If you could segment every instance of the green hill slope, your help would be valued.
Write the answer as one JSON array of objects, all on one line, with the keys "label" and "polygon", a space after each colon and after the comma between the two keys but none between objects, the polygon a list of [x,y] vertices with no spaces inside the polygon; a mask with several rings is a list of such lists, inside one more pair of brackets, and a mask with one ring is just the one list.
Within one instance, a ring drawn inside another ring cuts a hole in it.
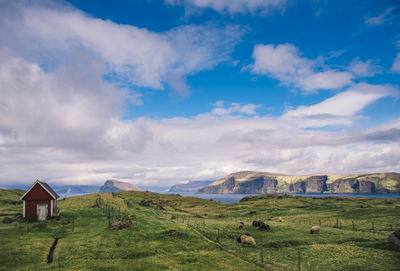
[{"label": "green hill slope", "polygon": [[[0,270],[272,270],[297,270],[297,257],[300,250],[302,270],[396,270],[400,264],[400,251],[386,240],[392,228],[400,228],[400,199],[375,199],[359,198],[355,199],[333,198],[321,199],[268,195],[246,198],[241,203],[227,204],[195,198],[130,191],[105,194],[95,194],[65,199],[58,202],[61,212],[61,219],[42,222],[29,222],[19,221],[9,224],[0,223]],[[109,219],[104,213],[108,211],[114,221],[119,213],[134,217],[132,227],[116,231],[109,229]],[[237,236],[244,233],[250,233],[258,243],[254,248],[236,243]],[[261,220],[270,225],[271,231],[262,231],[252,225],[252,220]],[[54,252],[54,261],[47,265],[47,256],[55,238],[60,238]],[[11,209],[1,202],[2,210],[0,217],[23,210]],[[310,226],[321,224],[321,233],[310,235]],[[239,221],[244,222],[244,229],[238,229]]]}]

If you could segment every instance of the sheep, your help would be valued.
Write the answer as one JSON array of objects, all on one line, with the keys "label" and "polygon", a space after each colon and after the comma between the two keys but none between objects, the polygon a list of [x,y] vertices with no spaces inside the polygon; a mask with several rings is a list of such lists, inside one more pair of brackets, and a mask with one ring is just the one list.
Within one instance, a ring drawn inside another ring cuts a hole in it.
[{"label": "sheep", "polygon": [[265,222],[261,222],[259,225],[259,229],[267,231],[271,230],[270,229],[269,225],[264,223]]},{"label": "sheep", "polygon": [[240,243],[244,244],[248,244],[254,247],[255,245],[256,247],[256,243],[253,237],[249,234],[242,234],[244,235],[240,235],[237,239],[237,242]]},{"label": "sheep", "polygon": [[239,229],[243,229],[244,225],[243,221],[242,223],[241,221],[239,224]]},{"label": "sheep", "polygon": [[320,231],[320,226],[312,226],[310,232],[312,234],[321,232]]},{"label": "sheep", "polygon": [[270,229],[269,225],[264,223],[265,222],[259,221],[253,221],[252,225],[259,228],[259,229],[269,231]]},{"label": "sheep", "polygon": [[279,217],[279,222],[283,222],[283,218],[281,217]]}]

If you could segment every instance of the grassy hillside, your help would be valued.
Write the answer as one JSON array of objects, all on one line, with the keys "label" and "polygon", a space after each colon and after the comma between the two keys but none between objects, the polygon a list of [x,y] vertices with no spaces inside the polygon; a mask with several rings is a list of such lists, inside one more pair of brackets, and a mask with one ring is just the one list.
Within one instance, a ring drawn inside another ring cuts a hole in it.
[{"label": "grassy hillside", "polygon": [[14,213],[21,212],[22,208],[22,203],[23,202],[18,199],[26,192],[24,190],[16,189],[0,189],[0,214],[4,215],[8,213]]},{"label": "grassy hillside", "polygon": [[[0,223],[0,270],[271,270],[298,270],[298,253],[300,252],[302,270],[397,270],[400,263],[400,250],[386,241],[391,229],[400,228],[400,199],[384,199],[304,198],[300,197],[265,195],[247,198],[241,203],[226,204],[194,198],[188,198],[175,195],[163,195],[141,192],[128,191],[109,194],[94,194],[61,200],[58,204],[61,209],[61,220],[52,220],[44,222],[15,222],[11,224]],[[98,198],[114,208],[114,215],[121,214],[136,215],[131,228],[116,231],[110,230],[104,207],[98,208],[95,203]],[[256,247],[237,245],[236,238],[243,233],[251,233],[257,242]],[[0,201],[1,218],[23,209]],[[271,226],[271,231],[267,232],[259,230],[251,225],[252,220],[262,220]],[[54,262],[47,264],[47,255],[55,237],[60,238],[54,253]],[[321,232],[313,235],[309,233],[311,225],[321,225]],[[7,193],[11,198],[18,199],[18,192],[11,196],[9,191],[0,190],[0,198]],[[240,221],[245,222],[244,230],[237,228]],[[140,206],[141,200],[146,200],[149,206]],[[284,221],[279,223],[278,216]]]}]

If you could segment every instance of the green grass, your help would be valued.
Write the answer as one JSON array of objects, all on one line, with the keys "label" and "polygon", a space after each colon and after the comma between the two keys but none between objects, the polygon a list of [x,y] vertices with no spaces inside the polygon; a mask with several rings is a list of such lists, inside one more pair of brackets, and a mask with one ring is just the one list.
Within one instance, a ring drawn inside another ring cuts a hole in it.
[{"label": "green grass", "polygon": [[[265,195],[253,197],[240,203],[226,204],[194,198],[131,191],[108,194],[95,194],[65,199],[58,202],[62,217],[61,221],[51,220],[42,223],[34,222],[29,223],[29,234],[27,222],[15,222],[11,224],[0,224],[0,270],[270,270],[297,270],[297,258],[300,251],[302,270],[397,270],[400,265],[400,250],[387,241],[387,235],[400,227],[400,199],[385,199],[357,198],[353,199],[335,198],[314,199],[302,197]],[[108,228],[108,219],[104,214],[103,209],[94,207],[95,202],[98,197],[121,213],[135,216],[132,227],[118,231],[113,231]],[[6,214],[10,216],[22,211],[22,205],[14,202],[18,201],[21,191],[0,190],[0,216]],[[249,233],[254,236],[257,243],[256,247],[242,246],[234,241],[242,233]],[[55,237],[61,238],[55,251],[53,263],[47,265],[47,255]],[[262,220],[271,226],[271,232],[261,231],[251,225],[253,220]],[[311,226],[322,224],[320,233],[311,235],[309,231]],[[152,200],[155,204],[148,207],[140,206],[139,202],[144,199]],[[71,224],[62,225],[62,221],[74,219],[74,232]],[[243,230],[238,229],[238,225],[241,220],[246,224]],[[160,205],[166,210],[157,210],[156,205]],[[334,228],[338,220],[340,228]],[[261,263],[261,249],[263,253],[263,263]],[[283,222],[279,222],[278,217],[283,217]]]}]

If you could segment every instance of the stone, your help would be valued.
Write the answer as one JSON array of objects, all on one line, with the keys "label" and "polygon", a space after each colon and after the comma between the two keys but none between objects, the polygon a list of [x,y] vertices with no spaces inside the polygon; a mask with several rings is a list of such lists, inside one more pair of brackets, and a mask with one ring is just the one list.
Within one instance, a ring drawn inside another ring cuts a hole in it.
[{"label": "stone", "polygon": [[395,246],[400,247],[400,238],[398,236],[397,237],[395,233],[391,233],[388,237],[388,241],[394,244]]},{"label": "stone", "polygon": [[8,217],[4,217],[6,218],[3,218],[2,222],[6,224],[9,224],[13,222],[14,221],[10,218]]}]

